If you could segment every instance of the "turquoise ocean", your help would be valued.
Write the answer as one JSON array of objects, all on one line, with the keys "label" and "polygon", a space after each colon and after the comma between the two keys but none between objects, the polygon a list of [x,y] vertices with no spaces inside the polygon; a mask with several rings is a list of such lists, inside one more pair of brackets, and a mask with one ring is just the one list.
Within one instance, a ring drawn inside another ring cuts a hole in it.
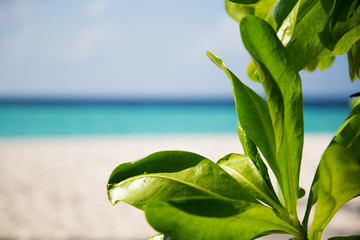
[{"label": "turquoise ocean", "polygon": [[[1,103],[0,108],[0,137],[76,136],[107,135],[142,134],[213,133],[236,133],[236,126],[237,120],[234,105],[229,103],[215,104],[108,104],[96,104],[92,103],[82,104],[55,104],[37,103],[27,104]],[[347,104],[327,105],[306,104],[304,108],[304,118],[305,132],[319,133],[324,132],[334,134],[351,110]]]}]

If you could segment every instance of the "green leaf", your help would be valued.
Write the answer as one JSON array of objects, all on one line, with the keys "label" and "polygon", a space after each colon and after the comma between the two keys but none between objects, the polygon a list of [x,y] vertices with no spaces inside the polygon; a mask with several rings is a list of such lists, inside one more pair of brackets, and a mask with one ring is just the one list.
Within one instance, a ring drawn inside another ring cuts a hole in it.
[{"label": "green leaf", "polygon": [[171,240],[171,238],[163,235],[164,234],[158,234],[156,235],[155,235],[151,237],[144,239],[147,240]]},{"label": "green leaf", "polygon": [[[274,17],[277,24],[277,26],[281,26],[283,22],[292,10],[298,1],[299,0],[280,0],[277,4],[275,9],[274,12]],[[276,30],[278,30],[277,27]]]},{"label": "green leaf", "polygon": [[[311,190],[309,196],[305,213],[303,222],[302,224],[305,229],[307,229],[307,226],[312,206],[317,202],[319,191],[319,167],[316,172],[312,183]],[[342,142],[341,138],[342,140],[341,134],[342,130],[346,127],[350,120],[355,116],[360,113],[360,107],[357,105],[360,104],[360,100],[358,100],[358,101],[354,103],[354,107],[347,119],[342,125],[339,129],[337,134],[335,136],[333,141],[337,140],[339,144],[341,142]],[[342,133],[343,136],[347,131],[344,131],[344,133]],[[351,136],[350,138],[347,139],[351,139]]]},{"label": "green leaf", "polygon": [[240,199],[248,201],[255,202],[255,199],[245,192],[241,185],[220,167],[211,161],[199,155],[193,153],[180,151],[164,151],[152,154],[135,162],[122,164],[115,169],[111,175],[107,186],[109,199],[113,205],[122,200],[123,201],[138,208],[143,210],[150,201],[157,199],[167,200],[173,198],[203,196],[211,196],[215,198],[230,199]]},{"label": "green leaf", "polygon": [[254,15],[255,10],[254,7],[235,3],[228,0],[225,0],[225,8],[227,12],[235,21],[240,22],[242,18],[243,18],[248,15]]},{"label": "green leaf", "polygon": [[315,59],[309,63],[308,64],[304,69],[304,70],[312,72],[313,71],[315,71],[319,62],[319,59],[317,58]]},{"label": "green leaf", "polygon": [[330,67],[334,61],[335,60],[335,56],[328,56],[330,57],[322,58],[318,57],[313,61],[308,64],[304,69],[304,70],[311,71],[315,71],[317,66],[321,71],[322,71]]},{"label": "green leaf", "polygon": [[323,30],[319,35],[319,37],[323,45],[332,51],[336,54],[343,54],[347,53],[350,49],[351,45],[360,39],[360,0],[345,1],[338,0],[335,1],[330,15]]},{"label": "green leaf", "polygon": [[318,198],[313,223],[310,228],[309,235],[312,239],[320,239],[323,230],[340,207],[348,201],[360,194],[360,105],[358,101],[347,119],[340,128],[329,146],[324,153],[319,166],[318,193]]},{"label": "green leaf", "polygon": [[246,240],[252,239],[273,233],[287,233],[297,235],[297,231],[292,227],[279,218],[273,210],[260,204],[251,203],[240,201],[229,201],[217,199],[184,199],[174,200],[166,202],[162,201],[154,201],[150,203],[145,212],[148,222],[158,231],[178,240],[187,240],[192,239],[196,240],[205,239],[217,240],[230,239]]},{"label": "green leaf", "polygon": [[335,59],[335,55],[331,55],[333,56],[323,57],[319,57],[318,68],[323,71],[324,70],[330,67],[333,63]]},{"label": "green leaf", "polygon": [[295,27],[297,27],[296,20],[297,22],[298,13],[300,4],[299,3],[295,5],[294,5],[292,9],[288,14],[286,18],[282,21],[282,24],[279,29],[277,29],[278,34],[277,34],[283,45],[285,46],[288,44],[292,37],[294,33]]},{"label": "green leaf", "polygon": [[309,63],[308,64],[304,69],[308,71],[314,71],[317,67],[321,70],[324,70],[331,66],[335,59],[335,55],[331,52],[328,49],[324,48],[317,58],[316,58]]},{"label": "green leaf", "polygon": [[349,69],[349,73],[351,81],[353,81],[358,78],[359,78],[360,74],[360,40],[355,43],[352,46],[347,54],[348,58]]},{"label": "green leaf", "polygon": [[299,187],[298,193],[298,197],[299,199],[305,196],[306,192],[303,188]]},{"label": "green leaf", "polygon": [[311,186],[309,195],[305,212],[304,217],[302,223],[302,225],[305,231],[307,232],[308,227],[308,223],[312,207],[317,202],[318,192],[318,188],[319,184],[318,179],[319,175],[318,173],[318,169],[317,169]]},{"label": "green leaf", "polygon": [[303,1],[298,1],[279,29],[278,35],[286,49],[288,53],[289,58],[295,67],[297,71],[301,70],[311,62],[321,53],[324,48],[323,44],[319,41],[318,33],[322,31],[328,17],[330,10],[331,1],[309,0],[301,0]]},{"label": "green leaf", "polygon": [[296,205],[297,199],[300,167],[302,152],[304,129],[303,131],[303,124],[302,93],[300,76],[290,60],[289,62],[287,52],[277,37],[271,26],[263,20],[252,16],[248,16],[241,21],[240,28],[242,39],[245,47],[253,57],[259,65],[258,72],[263,72],[260,77],[262,83],[267,97],[272,121],[274,125],[276,139],[277,153],[277,160],[280,171],[280,175],[274,172],[278,180],[284,196],[286,204],[295,220],[296,217]]},{"label": "green leaf", "polygon": [[256,82],[260,82],[259,76],[257,72],[255,63],[252,61],[251,61],[248,66],[247,69],[247,74],[250,79]]},{"label": "green leaf", "polygon": [[275,192],[274,190],[269,176],[267,167],[263,161],[259,152],[255,144],[251,139],[246,133],[244,129],[242,128],[240,123],[238,122],[237,128],[240,141],[243,147],[244,153],[250,157],[250,158],[253,162],[260,173],[262,177],[273,194],[276,196]]},{"label": "green leaf", "polygon": [[222,60],[209,51],[206,53],[214,63],[223,70],[232,82],[234,94],[236,109],[239,122],[246,133],[259,149],[269,164],[271,168],[276,175],[279,174],[279,167],[276,161],[276,150],[274,132],[267,104],[264,99],[240,81],[230,70],[226,68]]},{"label": "green leaf", "polygon": [[250,15],[254,15],[263,18],[265,18],[268,12],[272,5],[273,1],[274,0],[225,0],[225,8],[228,13],[235,21],[240,22],[243,17]]},{"label": "green leaf", "polygon": [[[275,134],[276,150],[278,151],[283,141],[284,133],[284,103],[281,91],[278,85],[275,80],[270,73],[267,68],[254,57],[252,57],[257,69],[257,73],[265,91],[266,97],[268,101],[268,105],[273,126],[275,130]],[[275,174],[277,178],[281,179],[281,175],[277,175]]]},{"label": "green leaf", "polygon": [[281,5],[282,0],[274,0],[271,7],[270,8],[265,18],[263,19],[266,21],[270,24],[275,31],[277,31],[280,26],[277,21],[278,20],[276,15],[277,11],[277,9],[279,6],[280,3]]},{"label": "green leaf", "polygon": [[360,235],[354,235],[350,236],[342,236],[329,238],[328,240],[360,240]]},{"label": "green leaf", "polygon": [[226,171],[243,186],[245,190],[257,199],[267,204],[275,209],[281,214],[285,215],[288,213],[284,209],[276,196],[268,187],[265,180],[260,172],[258,168],[255,164],[247,155],[236,154],[232,153],[234,154],[229,154],[219,160],[217,164],[221,167]]},{"label": "green leaf", "polygon": [[252,4],[257,2],[260,0],[228,0],[231,2],[241,4]]}]

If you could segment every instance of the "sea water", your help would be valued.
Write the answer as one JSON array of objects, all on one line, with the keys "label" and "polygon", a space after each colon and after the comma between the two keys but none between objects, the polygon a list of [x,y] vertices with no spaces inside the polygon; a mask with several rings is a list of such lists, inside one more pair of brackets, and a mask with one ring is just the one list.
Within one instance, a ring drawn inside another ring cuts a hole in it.
[{"label": "sea water", "polygon": [[[0,104],[0,137],[49,136],[94,135],[144,134],[200,133],[236,133],[237,118],[234,104],[45,104]],[[349,105],[336,105],[332,106],[322,105],[304,105],[304,120],[305,132],[322,132],[335,133],[350,112]]]}]

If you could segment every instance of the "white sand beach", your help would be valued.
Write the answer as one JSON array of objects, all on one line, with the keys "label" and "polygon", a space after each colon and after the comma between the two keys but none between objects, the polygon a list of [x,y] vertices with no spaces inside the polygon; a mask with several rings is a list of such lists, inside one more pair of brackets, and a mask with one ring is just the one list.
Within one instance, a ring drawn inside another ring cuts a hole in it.
[{"label": "white sand beach", "polygon": [[[0,239],[111,239],[128,240],[143,239],[156,233],[147,223],[141,211],[125,204],[120,203],[114,207],[107,201],[106,186],[107,180],[112,170],[121,163],[136,160],[153,152],[163,150],[183,150],[192,151],[205,156],[215,161],[230,152],[243,152],[236,135],[218,134],[199,134],[197,135],[136,135],[88,137],[20,138],[0,138]],[[308,190],[318,162],[323,151],[331,139],[331,134],[307,134],[305,140],[303,164],[301,176],[301,186]],[[324,234],[324,238],[336,235],[343,235],[360,234],[360,201],[356,199],[345,206],[332,221]],[[266,237],[266,239],[288,239],[288,236],[277,237]],[[299,208],[303,208],[305,204],[305,197],[299,203]]]}]

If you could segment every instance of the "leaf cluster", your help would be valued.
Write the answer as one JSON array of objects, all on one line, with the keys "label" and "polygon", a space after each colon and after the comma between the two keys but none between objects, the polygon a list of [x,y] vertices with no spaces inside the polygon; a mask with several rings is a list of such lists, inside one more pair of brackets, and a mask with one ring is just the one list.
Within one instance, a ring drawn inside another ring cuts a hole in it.
[{"label": "leaf cluster", "polygon": [[[299,71],[303,69],[312,71],[317,68],[323,70],[330,66],[337,54],[348,54],[350,79],[354,80],[360,76],[360,1],[318,0],[225,0],[225,7],[230,16],[239,23],[242,42],[253,59],[248,68],[248,77],[261,83],[265,92],[266,100],[248,87],[227,68],[221,59],[211,52],[207,52],[208,57],[225,73],[232,83],[238,122],[237,129],[240,141],[244,150],[243,154],[232,153],[225,156],[216,162],[194,153],[181,151],[166,151],[154,153],[138,161],[122,164],[115,168],[109,179],[107,187],[109,200],[114,204],[123,201],[144,211],[149,224],[161,233],[147,239],[245,239],[252,239],[275,233],[291,234],[297,239],[321,240],[322,232],[336,212],[348,201],[360,195],[360,100],[356,101],[351,112],[337,132],[322,157],[309,192],[308,202],[304,218],[300,222],[297,211],[297,200],[306,193],[299,185],[300,169],[304,137],[302,93]],[[267,165],[274,174],[279,187],[277,192],[270,180]],[[359,239],[360,235],[359,236],[337,237],[331,239]],[[315,211],[311,226],[308,227],[310,212]]]}]

